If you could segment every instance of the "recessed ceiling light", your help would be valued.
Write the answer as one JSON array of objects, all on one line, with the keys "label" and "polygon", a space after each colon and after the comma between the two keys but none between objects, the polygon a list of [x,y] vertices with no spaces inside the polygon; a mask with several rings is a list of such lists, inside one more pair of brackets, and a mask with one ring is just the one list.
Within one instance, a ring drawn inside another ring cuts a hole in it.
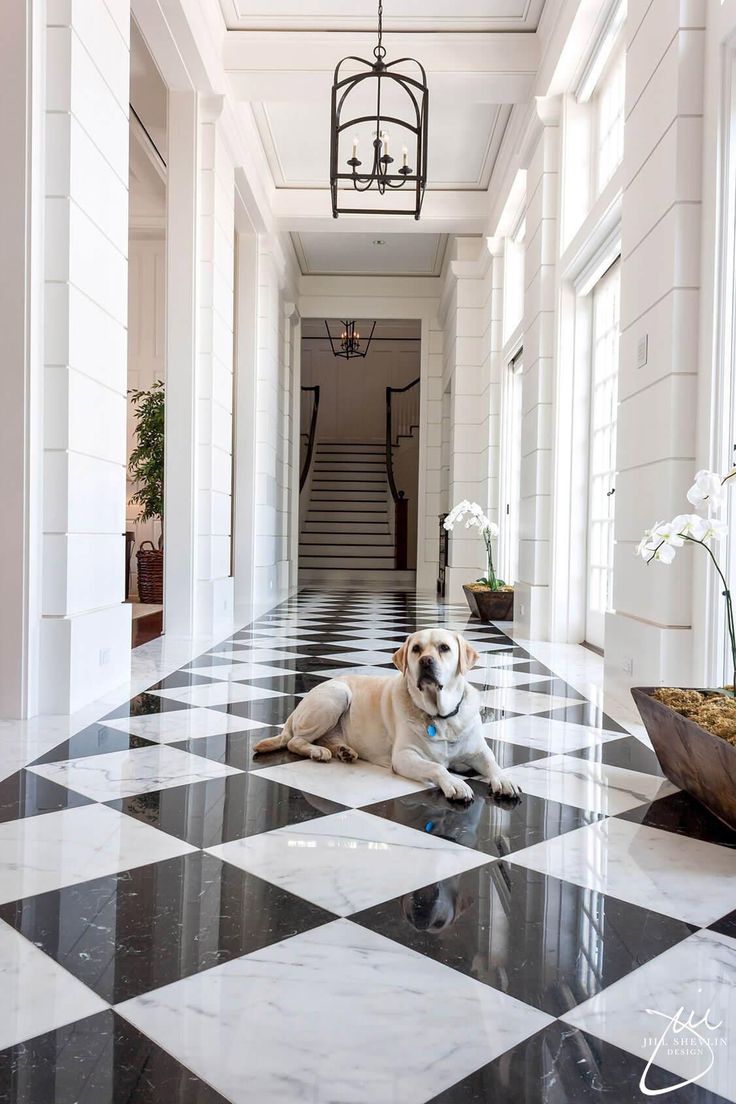
[{"label": "recessed ceiling light", "polygon": [[386,244],[386,243],[385,239],[374,239],[371,244],[378,246],[382,246]]}]

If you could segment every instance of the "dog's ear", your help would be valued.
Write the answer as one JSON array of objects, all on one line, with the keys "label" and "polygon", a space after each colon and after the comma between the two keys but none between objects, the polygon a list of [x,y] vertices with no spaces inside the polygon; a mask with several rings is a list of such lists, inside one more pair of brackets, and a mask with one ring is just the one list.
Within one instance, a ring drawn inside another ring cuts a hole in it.
[{"label": "dog's ear", "polygon": [[395,666],[402,674],[406,674],[408,651],[408,647],[410,636],[407,636],[404,642],[398,650],[394,653],[392,658]]},{"label": "dog's ear", "polygon": [[459,651],[459,673],[463,676],[468,670],[472,669],[480,657],[479,654],[473,646],[458,633],[457,636]]}]

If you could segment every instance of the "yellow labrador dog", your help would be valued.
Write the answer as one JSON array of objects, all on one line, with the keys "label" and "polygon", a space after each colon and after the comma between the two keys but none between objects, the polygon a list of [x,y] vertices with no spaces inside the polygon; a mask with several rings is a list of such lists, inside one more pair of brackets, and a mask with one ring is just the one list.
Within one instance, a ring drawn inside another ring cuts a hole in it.
[{"label": "yellow labrador dog", "polygon": [[310,690],[289,717],[280,735],[258,742],[253,750],[258,754],[286,746],[290,751],[316,760],[327,761],[334,755],[348,763],[360,758],[388,768],[405,777],[438,786],[447,798],[468,803],[475,797],[470,786],[450,769],[465,769],[483,777],[494,794],[516,797],[520,792],[517,786],[503,775],[482,733],[479,692],[464,678],[480,656],[461,635],[438,628],[419,631],[409,636],[392,658],[404,678],[347,675],[330,680]]}]

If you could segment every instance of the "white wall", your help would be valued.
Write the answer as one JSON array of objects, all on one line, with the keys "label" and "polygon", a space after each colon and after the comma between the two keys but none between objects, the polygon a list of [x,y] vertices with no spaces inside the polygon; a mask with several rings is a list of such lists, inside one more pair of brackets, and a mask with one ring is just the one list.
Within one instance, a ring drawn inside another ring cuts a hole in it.
[{"label": "white wall", "polygon": [[41,634],[41,708],[48,712],[73,710],[89,698],[91,685],[98,695],[125,679],[130,661],[130,609],[123,605],[126,437],[127,212],[128,156],[129,10],[126,2],[48,7],[46,91],[46,286],[43,562],[43,596]]},{"label": "white wall", "polygon": [[[385,438],[385,390],[387,386],[402,387],[420,375],[420,343],[384,340],[372,343],[367,358],[350,360],[335,357],[325,336],[325,340],[303,337],[301,350],[302,382],[304,386],[320,385],[320,402],[318,420],[318,437],[324,440],[384,442]],[[369,330],[361,334],[361,340],[366,338]],[[381,334],[380,322],[375,333]]]}]

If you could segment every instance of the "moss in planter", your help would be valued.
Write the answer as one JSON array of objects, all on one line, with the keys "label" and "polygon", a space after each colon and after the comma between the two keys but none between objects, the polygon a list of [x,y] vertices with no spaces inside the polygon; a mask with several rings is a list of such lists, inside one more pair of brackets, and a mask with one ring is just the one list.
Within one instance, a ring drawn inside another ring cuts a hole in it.
[{"label": "moss in planter", "polygon": [[705,694],[698,691],[675,688],[660,688],[654,692],[653,697],[699,725],[706,730],[736,746],[736,699],[715,694]]},{"label": "moss in planter", "polygon": [[[476,591],[487,592],[492,589],[485,584],[479,583],[464,584],[471,590]],[[494,593],[504,593],[513,592],[514,588],[508,584],[500,585]]]}]

